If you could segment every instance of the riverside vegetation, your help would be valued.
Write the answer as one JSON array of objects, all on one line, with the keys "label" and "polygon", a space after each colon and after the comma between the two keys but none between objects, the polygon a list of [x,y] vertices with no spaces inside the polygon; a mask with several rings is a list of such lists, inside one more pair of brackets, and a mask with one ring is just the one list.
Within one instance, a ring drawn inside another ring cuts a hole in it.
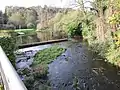
[{"label": "riverside vegetation", "polygon": [[31,69],[24,69],[20,71],[19,72],[20,75],[24,75],[25,76],[23,82],[24,80],[24,82],[26,86],[29,90],[33,90],[34,87],[34,90],[44,90],[42,89],[46,90],[47,88],[47,90],[51,88],[49,84],[49,81],[47,81],[48,68],[48,64],[50,64],[52,62],[59,56],[63,53],[64,53],[66,49],[59,46],[52,46],[52,47],[41,50],[35,54],[37,55],[34,56],[34,60],[32,66],[31,64]]},{"label": "riverside vegetation", "polygon": [[[82,35],[84,40],[88,42],[88,43],[91,48],[91,50],[95,52],[101,56],[108,62],[119,67],[120,65],[120,20],[120,0],[99,0],[89,1],[92,7],[86,7],[85,4],[84,0],[78,0],[77,4],[74,6],[78,6],[81,7],[77,10],[68,9],[64,9],[62,12],[57,9],[56,14],[55,12],[49,20],[44,19],[43,21],[45,21],[44,23],[40,23],[36,24],[36,20],[36,15],[34,16],[34,14],[38,13],[38,12],[32,9],[30,12],[31,12],[33,16],[35,20],[34,19],[35,22],[32,22],[32,24],[30,23],[34,20],[29,20],[28,19],[24,25],[23,22],[24,20],[23,18],[21,19],[21,15],[17,13],[10,13],[8,8],[5,14],[9,17],[8,21],[11,21],[10,24],[17,22],[16,20],[23,20],[19,23],[16,23],[15,27],[18,28],[24,28],[24,26],[25,24],[26,26],[25,27],[30,26],[27,28],[34,28],[38,30],[49,30],[54,31],[53,33],[55,34],[59,32],[59,33],[66,34],[69,36],[67,37],[72,37]],[[46,73],[47,67],[46,65],[52,61],[63,52],[64,52],[64,49],[58,48],[56,47],[54,48],[46,49],[42,51],[37,53],[34,60],[33,65],[34,67],[34,64],[38,64],[43,63],[43,64],[44,65],[39,67],[42,68],[43,72],[43,77]],[[4,44],[8,43],[6,42],[4,41],[7,39],[0,39],[2,40],[0,43],[3,42],[5,42]],[[7,49],[7,45],[4,50],[6,50],[6,53],[11,50],[9,50]],[[51,55],[50,51],[51,51],[55,52],[55,55]],[[43,56],[45,55],[48,57],[42,58],[40,57]],[[8,57],[12,54],[7,53]],[[15,7],[11,10],[16,10]],[[14,50],[14,48],[12,48],[12,53]],[[48,13],[46,10],[45,15]],[[32,15],[30,14],[25,15],[28,17],[30,17],[26,15]],[[42,70],[40,69],[36,69],[35,71],[38,70]],[[14,45],[13,46],[11,42],[11,46],[13,47]],[[56,52],[56,48],[59,50],[57,51]],[[40,73],[42,71],[39,71],[39,75]],[[6,23],[6,20],[3,22]],[[25,10],[27,9],[23,9],[21,10]],[[29,21],[29,23],[28,24],[27,21]],[[88,8],[89,10],[85,9]],[[45,10],[47,9],[45,8],[44,8]],[[33,83],[33,81],[30,82]],[[7,40],[10,41],[12,40]]]}]

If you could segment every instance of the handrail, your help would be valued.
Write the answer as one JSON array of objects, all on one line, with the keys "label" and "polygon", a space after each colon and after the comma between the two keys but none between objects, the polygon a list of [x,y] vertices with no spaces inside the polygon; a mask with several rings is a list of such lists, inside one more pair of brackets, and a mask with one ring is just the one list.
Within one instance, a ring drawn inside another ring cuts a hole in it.
[{"label": "handrail", "polygon": [[1,73],[0,71],[3,80],[4,88],[6,90],[27,90],[27,89],[20,78],[16,71],[7,57],[1,46],[0,47],[0,69]]}]

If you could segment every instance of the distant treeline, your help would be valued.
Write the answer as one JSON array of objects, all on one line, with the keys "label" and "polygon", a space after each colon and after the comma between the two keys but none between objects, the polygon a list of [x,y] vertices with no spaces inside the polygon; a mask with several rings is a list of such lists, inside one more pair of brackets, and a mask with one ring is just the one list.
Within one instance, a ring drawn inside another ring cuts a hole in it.
[{"label": "distant treeline", "polygon": [[43,8],[40,6],[26,8],[24,7],[20,7],[14,6],[16,7],[10,6],[6,6],[5,8],[5,12],[4,14],[1,10],[0,13],[0,29],[12,29],[27,28],[37,28],[35,27],[44,28],[48,26],[48,24],[49,20],[53,18],[54,16],[55,18],[56,13],[61,12],[67,12],[67,11],[72,9],[68,8],[61,8],[51,7],[47,7],[46,4]]}]

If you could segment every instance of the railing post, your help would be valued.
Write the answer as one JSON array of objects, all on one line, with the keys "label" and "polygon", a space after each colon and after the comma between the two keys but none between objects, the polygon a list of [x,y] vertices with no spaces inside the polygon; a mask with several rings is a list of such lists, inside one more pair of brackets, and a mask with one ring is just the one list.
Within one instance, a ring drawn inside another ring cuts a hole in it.
[{"label": "railing post", "polygon": [[6,90],[27,90],[27,89],[20,78],[16,71],[7,57],[1,46],[0,47],[0,69],[1,73],[0,71],[2,77],[5,89]]}]

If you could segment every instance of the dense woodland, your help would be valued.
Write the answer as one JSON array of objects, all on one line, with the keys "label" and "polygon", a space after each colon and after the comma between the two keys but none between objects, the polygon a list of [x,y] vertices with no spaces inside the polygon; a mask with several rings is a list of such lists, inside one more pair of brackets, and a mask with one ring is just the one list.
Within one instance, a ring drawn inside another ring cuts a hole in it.
[{"label": "dense woodland", "polygon": [[4,12],[3,14],[1,10],[0,14],[0,18],[1,16],[0,23],[0,24],[4,26],[2,27],[1,25],[1,30],[3,27],[4,30],[6,24],[6,28],[9,29],[10,29],[10,27],[14,29],[25,28],[23,29],[28,28],[36,28],[38,24],[38,27],[42,28],[47,27],[48,23],[48,21],[56,15],[56,13],[60,12],[64,12],[65,11],[70,10],[70,8],[67,9],[63,8],[49,7],[45,6],[42,8],[41,6],[31,7],[29,8],[13,6],[6,6],[5,10],[5,14]]}]

